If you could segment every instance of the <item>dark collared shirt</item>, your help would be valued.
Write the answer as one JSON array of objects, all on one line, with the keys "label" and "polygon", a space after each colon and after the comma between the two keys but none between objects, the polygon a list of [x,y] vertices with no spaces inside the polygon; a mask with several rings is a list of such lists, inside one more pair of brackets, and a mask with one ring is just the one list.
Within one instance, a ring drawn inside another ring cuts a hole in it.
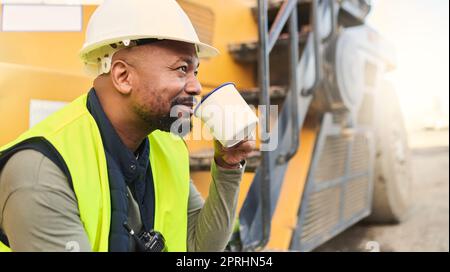
[{"label": "dark collared shirt", "polygon": [[[107,160],[109,181],[111,190],[112,216],[111,232],[118,231],[120,234],[126,231],[123,226],[123,222],[115,222],[114,211],[124,211],[126,217],[128,210],[128,204],[127,199],[120,198],[120,194],[127,194],[126,186],[128,186],[138,204],[144,230],[149,231],[153,228],[154,220],[154,190],[152,172],[150,165],[149,158],[150,147],[148,138],[145,139],[135,153],[128,149],[122,141],[104,112],[94,89],[92,89],[88,95],[87,107],[97,124],[100,131]],[[110,245],[114,248],[114,237],[110,237]],[[138,232],[142,230],[134,230]]]}]

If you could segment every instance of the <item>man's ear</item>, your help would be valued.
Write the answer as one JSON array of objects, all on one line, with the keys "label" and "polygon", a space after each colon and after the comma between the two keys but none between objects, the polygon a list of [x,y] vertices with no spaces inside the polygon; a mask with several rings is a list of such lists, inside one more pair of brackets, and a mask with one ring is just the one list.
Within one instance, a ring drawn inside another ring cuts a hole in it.
[{"label": "man's ear", "polygon": [[121,60],[115,60],[112,64],[110,74],[112,82],[114,86],[121,94],[126,95],[130,94],[132,89],[132,77],[130,71],[131,67],[128,64]]}]

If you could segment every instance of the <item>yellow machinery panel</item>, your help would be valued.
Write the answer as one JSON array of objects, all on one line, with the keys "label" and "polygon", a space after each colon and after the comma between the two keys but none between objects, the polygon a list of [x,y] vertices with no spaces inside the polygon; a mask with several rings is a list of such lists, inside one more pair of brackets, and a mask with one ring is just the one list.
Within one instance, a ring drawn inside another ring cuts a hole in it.
[{"label": "yellow machinery panel", "polygon": [[53,70],[32,67],[14,64],[10,64],[0,63],[0,117],[0,146],[14,139],[29,128],[29,114],[30,103],[32,99],[56,101],[72,101],[90,88],[91,84],[90,80],[86,77],[64,73],[60,73]]},{"label": "yellow machinery panel", "polygon": [[[84,31],[80,32],[0,32],[0,117],[0,145],[6,144],[28,129],[30,117],[29,109],[31,100],[35,99],[40,100],[59,101],[70,102],[80,95],[88,91],[92,85],[91,79],[84,75],[81,62],[78,57],[78,52],[84,40]],[[83,27],[85,28],[90,16],[94,10],[95,6],[84,6],[83,11]]]},{"label": "yellow machinery panel", "polygon": [[[0,32],[0,62],[19,64],[29,66],[52,69],[56,71],[83,75],[82,64],[78,57],[78,53],[84,41],[84,36],[86,25],[96,6],[83,6],[83,31],[79,32]],[[0,4],[0,15],[3,11],[3,8]]]},{"label": "yellow machinery panel", "polygon": [[285,250],[289,249],[292,236],[298,221],[298,212],[303,194],[312,158],[317,135],[317,130],[310,128],[305,128],[301,131],[300,138],[301,146],[296,154],[290,162],[286,173],[278,202],[272,219],[271,230],[271,234],[267,248],[277,250]]}]

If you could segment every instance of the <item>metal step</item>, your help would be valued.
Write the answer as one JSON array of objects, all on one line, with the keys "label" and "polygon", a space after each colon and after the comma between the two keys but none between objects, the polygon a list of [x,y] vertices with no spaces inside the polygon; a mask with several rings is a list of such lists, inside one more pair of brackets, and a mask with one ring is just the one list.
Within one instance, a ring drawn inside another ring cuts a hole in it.
[{"label": "metal step", "polygon": [[[214,154],[214,149],[203,149],[190,154],[190,168],[191,172],[198,171],[210,171],[211,162],[212,162]],[[252,151],[247,159],[247,163],[246,167],[245,172],[254,172],[259,165],[261,160],[261,155],[260,151]]]},{"label": "metal step", "polygon": [[[309,24],[309,16],[311,4],[312,0],[299,0],[297,5],[299,24],[298,23],[299,26],[307,24]],[[268,11],[268,19],[269,25],[271,25],[275,19],[276,16],[280,8],[285,0],[269,0]],[[255,20],[256,21],[258,21],[258,10],[257,5],[256,5],[252,7],[252,13]],[[284,31],[282,32],[286,32],[288,31]]]},{"label": "metal step", "polygon": [[[285,98],[288,91],[287,87],[283,86],[270,86],[269,91],[272,105],[273,104],[278,104],[282,103]],[[245,90],[240,90],[240,93],[246,102],[251,105],[255,105],[255,106],[259,104],[260,90],[256,88]]]},{"label": "metal step", "polygon": [[[286,34],[281,34],[270,55],[270,79],[271,85],[286,86],[289,84],[288,80],[289,68],[287,64],[289,61],[288,49],[289,39],[289,34],[285,33]],[[228,47],[230,53],[236,61],[246,65],[254,65],[255,72],[257,68],[258,52],[258,41],[250,42],[237,44],[233,44]],[[310,30],[307,26],[299,33],[299,53],[303,52]]]},{"label": "metal step", "polygon": [[[260,92],[258,88],[253,88],[249,89],[240,89],[239,91],[241,95],[244,99],[249,105],[254,105],[256,108],[258,104],[259,106],[259,100]],[[287,87],[283,86],[271,86],[269,90],[271,98],[271,103],[274,104],[281,104],[286,96],[286,94],[288,91]],[[203,95],[202,98],[204,97]]]},{"label": "metal step", "polygon": [[[258,41],[251,41],[253,42],[240,43],[236,44],[232,44],[228,46],[228,50],[236,61],[244,63],[253,63],[257,61],[258,57]],[[273,55],[284,55],[283,52],[287,53],[287,49],[289,41],[289,35],[286,33],[282,33],[279,38],[272,52]],[[299,41],[300,45],[305,45],[309,32],[310,28],[305,26],[299,34]]]}]

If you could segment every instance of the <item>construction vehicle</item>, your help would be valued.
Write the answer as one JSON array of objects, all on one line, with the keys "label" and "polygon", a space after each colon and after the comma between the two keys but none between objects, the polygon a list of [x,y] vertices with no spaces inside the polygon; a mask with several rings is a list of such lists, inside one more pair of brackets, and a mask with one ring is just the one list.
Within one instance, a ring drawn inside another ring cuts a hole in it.
[{"label": "construction vehicle", "polygon": [[[373,222],[400,222],[406,218],[411,202],[410,158],[403,120],[394,88],[385,78],[385,74],[395,69],[395,53],[391,46],[365,22],[371,8],[370,0],[288,0],[282,1],[252,0],[178,0],[180,4],[190,17],[202,41],[213,45],[221,51],[220,57],[202,60],[199,77],[205,94],[225,82],[234,82],[248,103],[254,105],[278,105],[278,115],[273,119],[268,111],[259,113],[261,120],[259,129],[270,137],[257,140],[258,147],[277,136],[277,145],[272,151],[255,151],[249,159],[241,185],[238,205],[239,219],[231,250],[254,251],[266,250],[287,251],[311,251],[356,223],[364,219]],[[12,27],[0,32],[0,146],[7,143],[29,128],[35,121],[62,102],[68,102],[91,89],[92,79],[84,75],[77,54],[83,42],[86,23],[96,7],[93,3],[71,6],[77,1],[42,1],[34,6],[61,7],[77,7],[81,10],[79,30],[17,30]],[[191,176],[202,195],[207,197],[210,180],[210,165],[213,154],[212,141],[187,139],[187,143],[191,154]],[[8,17],[6,11],[18,4],[26,7],[27,0],[4,1],[0,8],[3,18]]]}]

